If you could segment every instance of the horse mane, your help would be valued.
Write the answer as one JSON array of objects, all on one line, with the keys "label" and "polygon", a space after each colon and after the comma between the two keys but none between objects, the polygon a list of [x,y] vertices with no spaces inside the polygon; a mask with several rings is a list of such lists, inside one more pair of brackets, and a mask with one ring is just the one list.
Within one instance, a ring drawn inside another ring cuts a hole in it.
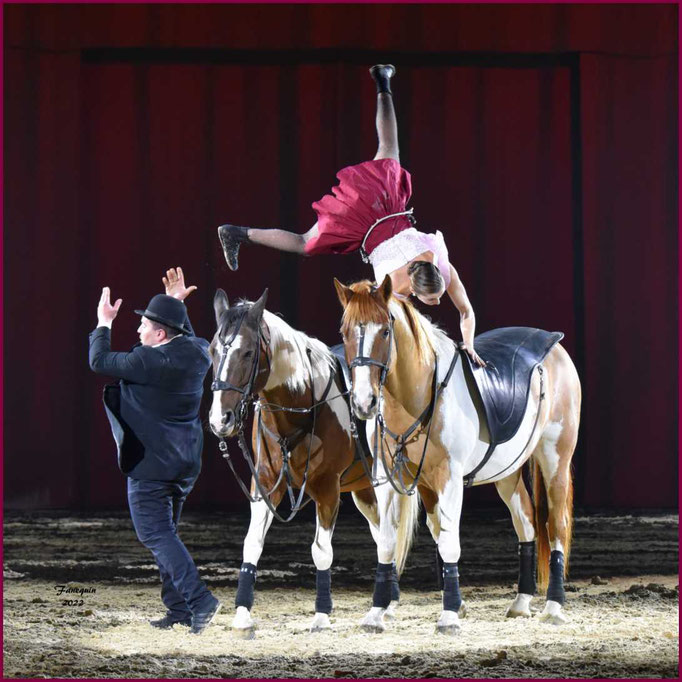
[{"label": "horse mane", "polygon": [[408,329],[415,343],[418,357],[421,364],[428,365],[436,351],[443,341],[452,342],[444,332],[422,315],[412,304],[409,300],[399,300],[391,295],[387,305],[380,296],[376,295],[376,286],[368,280],[363,280],[349,285],[354,294],[345,308],[342,320],[342,330],[344,334],[353,327],[361,323],[373,322],[381,324],[386,322],[390,312],[396,320],[402,322]]},{"label": "horse mane", "polygon": [[283,319],[267,310],[264,310],[264,319],[270,331],[270,347],[273,353],[279,349],[286,348],[287,362],[290,370],[284,383],[289,390],[302,393],[308,386],[310,377],[315,376],[315,369],[319,372],[322,366],[328,370],[336,370],[336,360],[326,344],[293,328]]}]

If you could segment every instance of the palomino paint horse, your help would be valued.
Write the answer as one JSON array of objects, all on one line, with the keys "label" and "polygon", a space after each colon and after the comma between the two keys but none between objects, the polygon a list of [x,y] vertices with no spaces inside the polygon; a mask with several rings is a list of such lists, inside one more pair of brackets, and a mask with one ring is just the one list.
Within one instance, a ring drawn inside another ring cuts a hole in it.
[{"label": "palomino paint horse", "polygon": [[[529,606],[536,587],[532,561],[537,537],[537,576],[542,587],[548,584],[547,599],[540,619],[558,624],[565,620],[562,610],[564,600],[563,579],[570,548],[572,525],[572,482],[570,465],[577,438],[581,396],[579,378],[570,357],[560,345],[554,345],[530,376],[530,394],[518,431],[511,439],[498,446],[483,466],[478,468],[488,450],[488,434],[482,406],[463,367],[457,346],[409,303],[391,297],[391,280],[387,277],[379,288],[364,280],[347,287],[335,280],[338,297],[344,308],[342,327],[346,357],[352,369],[351,407],[359,418],[368,420],[368,441],[378,444],[374,454],[393,439],[394,451],[382,460],[384,476],[393,476],[393,488],[376,489],[379,506],[387,503],[382,499],[412,487],[421,461],[418,489],[427,511],[427,523],[444,564],[443,609],[437,624],[438,631],[454,634],[459,630],[460,598],[457,566],[460,556],[459,528],[465,475],[476,471],[472,484],[493,482],[509,509],[519,541],[520,573],[518,592],[506,615],[531,616]],[[535,512],[521,475],[522,464],[530,458],[533,464]],[[384,614],[378,609],[374,615],[379,622]],[[430,411],[432,418],[415,421]]]},{"label": "palomino paint horse", "polygon": [[[243,547],[243,557],[235,602],[234,630],[251,632],[255,627],[251,615],[257,566],[268,530],[285,491],[302,488],[316,503],[317,527],[311,550],[317,573],[317,594],[311,631],[330,629],[331,593],[332,536],[340,502],[340,492],[351,492],[356,505],[369,522],[371,533],[379,549],[379,566],[376,579],[374,601],[382,601],[386,592],[394,608],[399,596],[397,578],[410,547],[417,518],[417,500],[389,500],[388,507],[378,508],[373,490],[360,462],[354,462],[355,449],[351,429],[351,416],[336,360],[326,345],[292,328],[279,317],[265,310],[267,290],[256,303],[242,302],[231,308],[224,290],[218,289],[214,299],[217,330],[210,347],[214,376],[210,425],[215,435],[224,440],[243,428],[243,410],[252,396],[258,395],[251,447],[257,453],[251,485],[250,523]],[[391,546],[391,559],[397,559],[388,572],[382,570],[386,544]],[[383,536],[379,538],[380,518]]]}]

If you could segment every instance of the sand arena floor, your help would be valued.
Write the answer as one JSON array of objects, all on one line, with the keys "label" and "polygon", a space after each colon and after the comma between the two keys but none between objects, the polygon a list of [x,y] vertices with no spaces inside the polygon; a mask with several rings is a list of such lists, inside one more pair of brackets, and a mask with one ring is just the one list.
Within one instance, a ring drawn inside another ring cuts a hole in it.
[{"label": "sand arena floor", "polygon": [[[465,513],[462,526],[461,585],[468,612],[459,637],[438,636],[433,630],[440,611],[440,595],[435,584],[434,545],[427,530],[422,526],[401,581],[401,606],[384,634],[368,634],[358,629],[358,621],[370,606],[376,551],[363,520],[346,506],[335,531],[334,546],[332,632],[308,633],[314,605],[314,568],[309,551],[315,525],[309,513],[285,527],[276,523],[270,531],[259,567],[254,614],[258,627],[252,640],[241,639],[230,628],[242,540],[249,519],[244,515],[186,514],[180,532],[211,588],[226,606],[203,636],[196,637],[180,626],[163,633],[149,627],[147,621],[162,614],[155,563],[136,539],[129,520],[124,514],[97,517],[11,514],[5,515],[4,596],[4,677],[187,678],[282,677],[678,677],[678,640],[677,515],[577,517],[565,612],[570,621],[561,628],[538,622],[543,597],[535,597],[531,619],[505,619],[504,611],[513,598],[517,566],[515,537],[504,511]],[[93,591],[58,595],[58,585]]]}]

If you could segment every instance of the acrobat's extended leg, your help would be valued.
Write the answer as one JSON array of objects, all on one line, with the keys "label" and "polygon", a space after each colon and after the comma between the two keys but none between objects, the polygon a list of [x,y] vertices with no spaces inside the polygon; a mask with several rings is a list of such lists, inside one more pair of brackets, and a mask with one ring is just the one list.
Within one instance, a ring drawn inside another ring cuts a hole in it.
[{"label": "acrobat's extended leg", "polygon": [[377,98],[376,127],[379,145],[375,156],[375,160],[387,158],[391,158],[399,161],[399,150],[397,124],[390,85],[390,80],[396,72],[394,65],[377,64],[370,69],[370,73],[377,86]]},{"label": "acrobat's extended leg", "polygon": [[258,244],[282,251],[303,255],[307,241],[317,235],[318,231],[317,223],[305,233],[301,234],[277,228],[269,229],[251,228],[227,224],[218,227],[218,233],[228,267],[232,270],[238,270],[238,261],[239,249],[242,243],[249,243]]}]

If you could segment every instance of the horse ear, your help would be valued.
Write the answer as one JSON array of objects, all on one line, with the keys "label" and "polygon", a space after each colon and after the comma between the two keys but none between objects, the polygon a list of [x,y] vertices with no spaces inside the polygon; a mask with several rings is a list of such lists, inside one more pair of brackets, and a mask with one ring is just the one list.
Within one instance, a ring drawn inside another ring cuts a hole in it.
[{"label": "horse ear", "polygon": [[220,324],[220,320],[224,312],[229,309],[229,303],[227,295],[223,289],[219,288],[216,292],[213,303],[217,326]]},{"label": "horse ear", "polygon": [[266,288],[261,296],[253,305],[249,313],[250,316],[258,318],[262,316],[268,296],[268,290],[270,289]]},{"label": "horse ear", "polygon": [[385,302],[389,302],[388,301],[392,293],[392,281],[389,275],[387,274],[384,279],[382,283],[378,289],[378,291]]},{"label": "horse ear", "polygon": [[338,299],[344,309],[345,309],[349,302],[353,292],[350,288],[341,283],[338,279],[334,278],[334,283],[337,294]]}]

